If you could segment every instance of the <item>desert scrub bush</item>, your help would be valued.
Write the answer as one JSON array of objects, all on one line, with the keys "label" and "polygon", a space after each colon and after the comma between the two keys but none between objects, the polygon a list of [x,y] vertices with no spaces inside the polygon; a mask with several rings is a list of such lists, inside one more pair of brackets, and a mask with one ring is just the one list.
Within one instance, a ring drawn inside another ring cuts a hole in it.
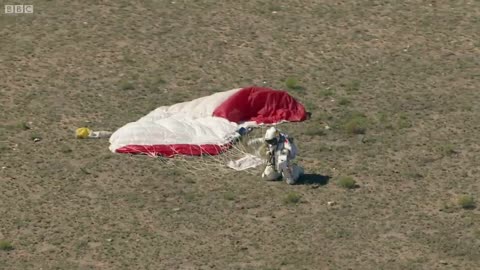
[{"label": "desert scrub bush", "polygon": [[390,116],[385,112],[381,112],[379,113],[378,113],[376,118],[378,126],[385,129],[394,129],[394,127],[391,121],[390,120]]},{"label": "desert scrub bush", "polygon": [[296,89],[298,87],[298,83],[297,79],[290,77],[286,79],[285,82],[286,87],[290,89]]},{"label": "desert scrub bush", "polygon": [[347,93],[351,93],[359,91],[360,87],[360,81],[356,80],[353,80],[346,84],[345,85],[346,89],[345,89]]},{"label": "desert scrub bush", "polygon": [[458,197],[457,202],[460,207],[464,209],[474,209],[475,207],[475,201],[473,197],[469,195],[462,195]]},{"label": "desert scrub bush", "polygon": [[356,114],[353,114],[345,121],[344,128],[347,134],[365,134],[367,129],[368,122],[366,117],[362,114],[354,113]]},{"label": "desert scrub bush", "polygon": [[162,78],[157,78],[152,81],[156,84],[162,84],[162,85],[167,83],[167,81]]},{"label": "desert scrub bush", "polygon": [[190,178],[185,178],[185,183],[190,184],[195,184],[196,182],[194,179]]},{"label": "desert scrub bush", "polygon": [[335,96],[335,90],[330,88],[325,88],[327,89],[323,89],[318,92],[318,94],[322,97],[330,97]]},{"label": "desert scrub bush", "polygon": [[194,201],[196,197],[194,193],[185,193],[184,196],[185,201],[189,202],[193,202]]},{"label": "desert scrub bush", "polygon": [[311,100],[307,100],[303,102],[307,111],[313,111],[317,110],[318,107],[316,103]]},{"label": "desert scrub bush", "polygon": [[30,135],[30,139],[33,141],[38,140],[42,140],[42,136],[38,133],[33,133]]},{"label": "desert scrub bush", "polygon": [[342,97],[338,102],[339,105],[344,106],[351,104],[351,102],[348,98],[344,97]]},{"label": "desert scrub bush", "polygon": [[123,90],[131,90],[135,89],[135,87],[132,81],[126,80],[122,80],[120,83],[120,88]]},{"label": "desert scrub bush", "polygon": [[377,119],[380,124],[384,124],[388,123],[389,118],[387,114],[388,113],[383,112],[379,112],[377,115]]},{"label": "desert scrub bush", "polygon": [[289,204],[296,204],[300,202],[302,196],[301,195],[297,193],[292,192],[288,194],[287,195],[284,199],[284,203]]},{"label": "desert scrub bush", "polygon": [[229,191],[224,193],[224,197],[226,200],[233,201],[235,198],[235,194],[233,192]]},{"label": "desert scrub bush", "polygon": [[0,153],[8,151],[10,149],[8,145],[4,143],[0,142]]},{"label": "desert scrub bush", "polygon": [[288,78],[285,80],[285,84],[289,90],[294,90],[301,94],[304,94],[306,89],[298,84],[298,83],[297,79],[293,78]]},{"label": "desert scrub bush", "polygon": [[339,186],[346,189],[354,189],[356,186],[356,182],[352,177],[344,176],[342,177],[340,177],[337,182],[338,186]]},{"label": "desert scrub bush", "polygon": [[413,124],[412,123],[409,119],[408,115],[404,113],[400,113],[397,123],[398,128],[401,129],[408,128],[412,127]]},{"label": "desert scrub bush", "polygon": [[325,129],[320,126],[311,126],[313,127],[309,127],[304,131],[305,135],[312,136],[322,136],[326,135]]},{"label": "desert scrub bush", "polygon": [[164,86],[167,82],[162,78],[158,77],[152,77],[151,79],[150,77],[148,84],[149,82],[149,87],[154,89],[160,86]]},{"label": "desert scrub bush", "polygon": [[9,251],[14,249],[12,244],[9,242],[5,240],[0,240],[0,250],[5,251]]},{"label": "desert scrub bush", "polygon": [[28,130],[32,128],[30,126],[29,123],[25,122],[21,122],[17,124],[17,127],[22,130]]},{"label": "desert scrub bush", "polygon": [[69,153],[73,152],[73,151],[70,147],[66,145],[62,145],[60,149],[61,152],[66,154]]},{"label": "desert scrub bush", "polygon": [[455,146],[453,144],[447,143],[448,144],[441,145],[439,148],[440,151],[443,156],[451,156],[457,153],[456,149],[455,151]]}]

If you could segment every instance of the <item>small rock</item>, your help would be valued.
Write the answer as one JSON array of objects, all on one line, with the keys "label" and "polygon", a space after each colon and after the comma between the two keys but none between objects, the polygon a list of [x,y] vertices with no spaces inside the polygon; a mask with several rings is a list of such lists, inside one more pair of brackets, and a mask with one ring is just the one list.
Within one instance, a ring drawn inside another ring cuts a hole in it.
[{"label": "small rock", "polygon": [[112,240],[113,239],[109,238],[105,240],[107,240],[107,242],[112,242]]},{"label": "small rock", "polygon": [[8,168],[6,166],[2,166],[2,170]]},{"label": "small rock", "polygon": [[34,137],[33,142],[37,142],[41,141],[41,138],[35,138]]},{"label": "small rock", "polygon": [[175,212],[177,212],[181,210],[181,208],[173,208],[172,210]]},{"label": "small rock", "polygon": [[326,125],[325,126],[324,128],[327,130],[330,130],[331,129],[330,126]]},{"label": "small rock", "polygon": [[441,264],[446,265],[449,263],[443,260],[440,260],[439,263]]},{"label": "small rock", "polygon": [[272,11],[272,14],[277,14],[279,12],[275,11]]},{"label": "small rock", "polygon": [[328,206],[332,206],[336,204],[334,201],[328,201],[327,204]]}]

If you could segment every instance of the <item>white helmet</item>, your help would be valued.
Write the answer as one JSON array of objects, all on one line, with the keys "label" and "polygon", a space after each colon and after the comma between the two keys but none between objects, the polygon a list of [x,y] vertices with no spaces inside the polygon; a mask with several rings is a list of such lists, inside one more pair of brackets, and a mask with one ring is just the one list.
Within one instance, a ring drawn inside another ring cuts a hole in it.
[{"label": "white helmet", "polygon": [[276,145],[278,142],[279,132],[275,127],[271,127],[266,131],[264,139],[266,143],[272,145]]}]

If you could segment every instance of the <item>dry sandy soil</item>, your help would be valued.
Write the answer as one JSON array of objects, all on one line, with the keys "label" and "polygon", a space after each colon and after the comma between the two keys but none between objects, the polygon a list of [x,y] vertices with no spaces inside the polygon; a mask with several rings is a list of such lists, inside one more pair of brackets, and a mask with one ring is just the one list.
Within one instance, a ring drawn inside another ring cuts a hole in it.
[{"label": "dry sandy soil", "polygon": [[[461,194],[480,198],[480,2],[474,0],[344,1],[232,1],[194,0],[156,1],[34,1],[34,15],[0,15],[0,269],[478,269],[480,262],[480,210],[459,208],[456,201]],[[295,137],[301,152],[299,161],[311,175],[299,185],[262,181],[259,175],[216,171],[191,171],[185,166],[167,166],[158,159],[109,153],[107,140],[76,140],[73,136],[75,128],[87,125],[96,130],[114,130],[157,107],[251,84],[287,90],[313,112],[312,120],[280,126]],[[359,187],[346,190],[337,184],[342,176],[351,176]],[[296,78],[300,87],[286,88],[286,78]],[[365,130],[365,134],[353,134],[351,120]],[[299,202],[285,202],[293,196],[301,197]],[[329,207],[327,201],[335,201],[336,205]]]}]

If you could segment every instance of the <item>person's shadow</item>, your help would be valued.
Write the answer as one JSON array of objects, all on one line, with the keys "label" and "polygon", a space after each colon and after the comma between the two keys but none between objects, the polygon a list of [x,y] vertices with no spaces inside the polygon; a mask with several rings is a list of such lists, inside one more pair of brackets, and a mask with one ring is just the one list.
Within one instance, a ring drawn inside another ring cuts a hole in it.
[{"label": "person's shadow", "polygon": [[297,183],[297,184],[310,185],[319,185],[324,186],[322,185],[327,185],[331,177],[326,175],[314,174],[303,174],[299,179]]}]

